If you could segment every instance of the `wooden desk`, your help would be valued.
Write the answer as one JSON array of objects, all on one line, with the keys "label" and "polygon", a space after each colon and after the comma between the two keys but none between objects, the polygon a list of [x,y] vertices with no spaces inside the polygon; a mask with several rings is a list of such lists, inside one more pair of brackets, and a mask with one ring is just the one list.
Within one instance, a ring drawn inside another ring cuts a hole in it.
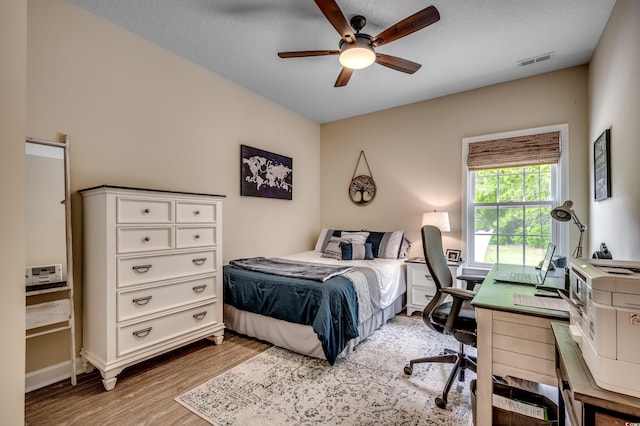
[{"label": "wooden desk", "polygon": [[559,403],[560,425],[564,425],[564,413],[566,408],[572,426],[586,425],[615,425],[636,424],[640,423],[640,399],[602,389],[595,382],[582,356],[580,349],[570,335],[569,328],[566,324],[554,323],[552,329],[555,337],[556,347],[557,370],[559,389]]},{"label": "wooden desk", "polygon": [[[493,277],[498,268],[504,269],[521,270],[521,266],[494,265],[472,302],[476,309],[477,331],[477,401],[476,424],[480,426],[492,426],[492,408],[493,376],[511,376],[557,387],[557,380],[555,368],[555,344],[551,326],[552,321],[569,322],[569,312],[515,305],[513,299],[514,294],[534,295],[536,290],[531,286],[494,282]],[[547,277],[544,285],[552,285],[564,289],[564,271],[560,270],[560,277]]]}]

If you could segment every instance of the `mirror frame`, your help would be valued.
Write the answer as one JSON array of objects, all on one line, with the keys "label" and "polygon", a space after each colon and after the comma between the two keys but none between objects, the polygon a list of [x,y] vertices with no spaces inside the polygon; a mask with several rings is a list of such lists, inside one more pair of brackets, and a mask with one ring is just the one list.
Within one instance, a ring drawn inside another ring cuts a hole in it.
[{"label": "mirror frame", "polygon": [[71,302],[70,317],[69,322],[70,328],[71,376],[71,381],[72,385],[76,385],[76,364],[75,360],[76,356],[75,333],[75,314],[73,284],[73,260],[72,237],[71,197],[70,170],[69,148],[70,142],[69,135],[64,134],[64,142],[58,142],[28,137],[26,138],[25,143],[31,143],[60,148],[63,150],[64,184],[65,225],[66,247],[66,277],[67,285],[65,290],[69,291],[69,298]]}]

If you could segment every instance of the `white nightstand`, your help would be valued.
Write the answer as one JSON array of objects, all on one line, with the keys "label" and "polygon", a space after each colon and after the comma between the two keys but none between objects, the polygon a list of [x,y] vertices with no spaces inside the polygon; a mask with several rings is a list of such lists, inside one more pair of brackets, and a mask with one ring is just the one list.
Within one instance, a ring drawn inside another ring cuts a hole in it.
[{"label": "white nightstand", "polygon": [[[417,311],[422,311],[436,293],[436,286],[426,265],[426,263],[417,261],[407,261],[407,315],[410,316]],[[454,280],[457,274],[458,264],[448,265]]]}]

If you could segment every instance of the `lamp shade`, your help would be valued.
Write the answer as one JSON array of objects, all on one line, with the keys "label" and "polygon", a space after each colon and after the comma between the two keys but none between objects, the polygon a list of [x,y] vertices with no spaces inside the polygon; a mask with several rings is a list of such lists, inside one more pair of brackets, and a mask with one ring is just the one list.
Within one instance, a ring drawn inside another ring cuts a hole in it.
[{"label": "lamp shade", "polygon": [[339,56],[339,61],[342,66],[352,69],[363,69],[373,64],[376,59],[376,55],[371,46],[353,43],[355,45],[345,45],[345,46]]},{"label": "lamp shade", "polygon": [[572,208],[573,204],[571,200],[566,200],[562,205],[555,208],[550,213],[553,219],[560,221],[567,221],[571,220],[572,216]]},{"label": "lamp shade", "polygon": [[451,229],[449,219],[448,212],[440,212],[434,211],[424,213],[422,219],[422,226],[427,225],[431,225],[435,226],[439,228],[441,232],[450,232]]},{"label": "lamp shade", "polygon": [[582,247],[583,237],[584,233],[587,229],[586,225],[582,224],[575,213],[572,208],[573,204],[571,200],[566,200],[562,205],[557,207],[552,210],[550,214],[553,219],[564,222],[570,221],[572,219],[580,231],[580,235],[578,244],[573,254],[574,258],[582,258]]}]

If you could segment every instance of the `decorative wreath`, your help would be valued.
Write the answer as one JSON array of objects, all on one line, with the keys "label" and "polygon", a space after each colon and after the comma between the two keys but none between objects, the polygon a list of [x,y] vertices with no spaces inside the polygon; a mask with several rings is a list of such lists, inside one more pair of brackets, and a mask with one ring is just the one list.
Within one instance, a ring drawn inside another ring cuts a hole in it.
[{"label": "decorative wreath", "polygon": [[[349,197],[354,204],[361,206],[365,206],[371,203],[375,197],[377,190],[376,184],[367,161],[364,151],[361,151],[360,155],[356,164],[350,185],[349,186]],[[363,157],[370,175],[355,175],[361,158]]]}]

